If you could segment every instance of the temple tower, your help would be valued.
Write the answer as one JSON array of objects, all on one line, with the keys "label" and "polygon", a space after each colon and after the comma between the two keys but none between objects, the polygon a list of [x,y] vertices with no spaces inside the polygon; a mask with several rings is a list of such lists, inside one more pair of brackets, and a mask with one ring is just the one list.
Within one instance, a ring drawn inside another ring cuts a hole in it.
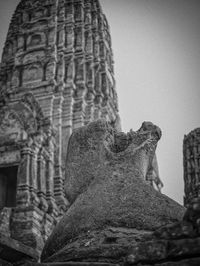
[{"label": "temple tower", "polygon": [[183,153],[184,159],[183,158],[184,168],[184,174],[185,190],[184,205],[187,207],[191,202],[193,200],[200,197],[200,128],[197,128],[184,137],[183,149]]},{"label": "temple tower", "polygon": [[118,110],[113,65],[113,57],[109,27],[98,0],[22,0],[14,13],[9,29],[3,52],[0,73],[0,199],[0,230],[5,236],[10,237],[36,249],[40,250],[57,220],[61,217],[62,213],[67,207],[68,203],[63,191],[64,170],[64,162],[69,138],[73,130],[99,118],[105,118],[112,123],[118,116]]}]

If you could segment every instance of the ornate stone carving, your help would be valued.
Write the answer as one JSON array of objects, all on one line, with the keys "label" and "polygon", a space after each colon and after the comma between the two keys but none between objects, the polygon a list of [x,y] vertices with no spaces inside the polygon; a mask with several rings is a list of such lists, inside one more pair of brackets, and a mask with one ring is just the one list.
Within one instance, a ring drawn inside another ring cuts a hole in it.
[{"label": "ornate stone carving", "polygon": [[74,79],[74,72],[75,68],[74,70],[73,56],[71,55],[65,58],[65,79],[66,83],[73,83]]},{"label": "ornate stone carving", "polygon": [[33,16],[34,19],[43,18],[45,15],[45,9],[43,8],[38,8],[38,9],[34,11]]},{"label": "ornate stone carving", "polygon": [[54,79],[55,75],[55,65],[56,65],[54,60],[49,61],[46,65],[46,69],[45,80],[50,80]]},{"label": "ornate stone carving", "polygon": [[83,51],[84,48],[83,47],[84,44],[83,43],[84,40],[83,35],[83,26],[81,25],[79,25],[75,27],[75,49],[78,53],[79,52]]},{"label": "ornate stone carving", "polygon": [[[7,85],[8,79],[12,80],[13,91],[9,89],[9,93],[16,91],[19,86],[21,91],[27,92],[30,90],[35,90],[37,96],[43,105],[42,109],[47,110],[43,96],[46,95],[51,102],[52,91],[58,91],[57,82],[64,87],[63,78],[64,75],[67,87],[71,86],[77,90],[82,90],[83,86],[79,84],[86,78],[86,74],[84,70],[90,59],[91,68],[97,69],[94,63],[100,61],[99,53],[101,45],[101,51],[106,49],[107,54],[112,54],[111,43],[107,44],[103,41],[104,37],[103,32],[108,36],[108,25],[104,23],[105,19],[100,8],[98,1],[90,1],[60,2],[57,6],[54,0],[39,2],[36,1],[32,2],[22,0],[14,16],[15,25],[12,24],[9,30],[8,39],[5,46],[5,51],[3,54],[3,64],[7,63],[7,51],[11,49],[9,43],[14,44],[14,40],[17,40],[17,54],[16,59],[13,63],[13,73],[9,70],[5,77]],[[101,95],[101,85],[96,82],[90,85],[90,91],[94,91],[99,90]],[[65,64],[60,64],[59,56],[62,48]],[[103,113],[117,113],[117,108],[113,105],[114,109]],[[48,108],[48,117],[52,116],[52,109]],[[6,90],[1,89],[4,95],[8,91],[8,84]],[[56,73],[61,73],[61,78],[56,78]],[[78,61],[81,57],[82,59],[80,66]],[[56,88],[46,88],[50,85]],[[102,56],[101,61],[107,60]],[[77,112],[74,116],[78,116]],[[85,118],[80,114],[82,116],[81,120]],[[76,121],[72,119],[72,123]]]},{"label": "ornate stone carving", "polygon": [[30,83],[36,81],[42,81],[43,75],[43,69],[40,63],[35,63],[30,65],[29,65],[24,68],[23,75],[23,84]]},{"label": "ornate stone carving", "polygon": [[37,48],[36,47],[41,45],[45,45],[46,41],[46,37],[44,33],[35,33],[31,35],[30,35],[27,40],[27,47],[33,48],[33,47]]},{"label": "ornate stone carving", "polygon": [[27,136],[26,132],[25,132],[22,124],[21,123],[20,119],[14,111],[15,110],[3,110],[5,111],[1,113],[0,120],[0,145],[4,145],[8,142],[12,141],[15,142],[26,139],[27,137]]},{"label": "ornate stone carving", "polygon": [[[54,148],[53,133],[50,129],[50,122],[44,116],[39,104],[31,92],[24,95],[20,101],[10,106],[5,107],[1,109],[0,126],[0,138],[4,138],[0,144],[5,148],[1,151],[1,157],[0,164],[6,167],[10,165],[17,165],[18,169],[16,178],[17,180],[16,206],[13,210],[12,218],[10,220],[11,236],[25,244],[30,245],[38,250],[42,248],[43,243],[43,239],[48,237],[43,235],[45,231],[49,233],[49,226],[51,229],[58,214],[57,207],[55,203],[53,186],[54,182],[53,177],[54,173],[53,169],[54,165],[53,156]],[[50,225],[45,213],[47,211],[52,219],[52,224]],[[44,161],[41,164],[41,155]]]},{"label": "ornate stone carving", "polygon": [[40,60],[41,60],[45,58],[45,54],[44,51],[40,51],[34,52],[35,51],[31,52],[28,52],[23,58],[23,65],[29,65],[27,64],[38,62]]},{"label": "ornate stone carving", "polygon": [[65,43],[66,49],[69,51],[73,49],[74,47],[74,34],[73,25],[69,25],[69,27],[67,24],[66,28]]}]

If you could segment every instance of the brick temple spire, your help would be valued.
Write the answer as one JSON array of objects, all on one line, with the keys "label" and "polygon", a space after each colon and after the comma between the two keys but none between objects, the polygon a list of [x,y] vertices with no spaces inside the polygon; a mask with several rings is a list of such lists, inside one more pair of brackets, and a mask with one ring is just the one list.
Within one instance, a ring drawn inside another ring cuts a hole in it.
[{"label": "brick temple spire", "polygon": [[[74,129],[100,118],[104,118],[113,123],[118,119],[118,107],[113,66],[113,55],[111,45],[111,38],[108,23],[98,0],[21,0],[12,18],[3,52],[0,73],[0,195],[0,204],[4,219],[0,225],[1,232],[35,249],[40,250],[55,224],[67,207],[68,203],[65,197],[63,185],[64,179],[66,151],[69,138]],[[9,193],[1,193],[5,190]]]},{"label": "brick temple spire", "polygon": [[98,0],[54,0],[42,1],[30,0],[32,1],[22,0],[18,6],[11,22],[2,57],[1,78],[1,96],[8,95],[14,100],[18,100],[23,93],[31,92],[39,102],[44,113],[48,117],[54,122],[59,109],[63,130],[64,136],[74,129],[98,118],[104,117],[112,121],[116,119],[117,108],[117,97],[115,89],[115,83],[113,67],[113,55],[111,45],[111,40],[108,23],[103,13]]}]

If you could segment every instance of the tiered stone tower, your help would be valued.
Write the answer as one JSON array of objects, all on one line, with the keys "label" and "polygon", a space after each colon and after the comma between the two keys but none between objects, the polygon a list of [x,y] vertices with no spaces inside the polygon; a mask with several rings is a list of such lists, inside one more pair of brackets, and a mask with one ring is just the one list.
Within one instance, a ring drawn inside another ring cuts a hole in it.
[{"label": "tiered stone tower", "polygon": [[195,199],[200,197],[200,128],[197,128],[184,137],[183,151],[184,159],[184,174],[185,188],[185,192],[184,205],[186,206],[190,205],[191,201]]},{"label": "tiered stone tower", "polygon": [[0,208],[0,231],[5,237],[10,237],[36,249],[40,250],[56,222],[67,207],[68,203],[64,195],[63,185],[64,173],[64,165],[69,137],[73,130],[99,118],[105,118],[112,123],[118,116],[117,98],[113,73],[113,57],[108,23],[102,11],[98,0],[22,0],[18,6],[11,22],[3,53],[0,74]]}]

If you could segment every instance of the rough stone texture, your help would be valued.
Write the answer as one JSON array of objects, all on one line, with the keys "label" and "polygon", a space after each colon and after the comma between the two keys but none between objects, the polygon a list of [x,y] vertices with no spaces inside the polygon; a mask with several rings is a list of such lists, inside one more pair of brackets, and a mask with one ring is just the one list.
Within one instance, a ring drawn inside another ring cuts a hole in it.
[{"label": "rough stone texture", "polygon": [[200,163],[199,159],[200,155],[200,128],[197,128],[189,133],[189,134],[184,136],[183,150],[184,160],[183,159],[184,165],[184,176],[185,188],[185,192],[184,205],[188,207],[193,199],[196,198],[200,197],[200,189],[199,185],[200,175]]},{"label": "rough stone texture", "polygon": [[146,264],[141,263],[143,264],[136,264],[139,266],[152,266],[150,265],[159,266],[199,266],[200,264],[200,258],[194,258],[192,259],[188,259],[177,261],[171,261],[165,262],[161,263],[163,262],[158,263],[148,264],[144,263]]},{"label": "rough stone texture", "polygon": [[10,263],[1,259],[0,260],[0,265],[3,266],[11,266],[14,265]]},{"label": "rough stone texture", "polygon": [[9,237],[10,235],[10,217],[12,212],[11,208],[2,208],[4,209],[0,211],[0,231],[1,235],[3,235]]},{"label": "rough stone texture", "polygon": [[[25,261],[30,261],[34,260],[36,261],[38,260],[40,255],[35,249],[28,247],[20,242],[9,237],[3,236],[5,235],[0,234],[0,265],[4,266],[9,265],[14,265],[17,261],[19,266],[20,265],[24,264]],[[2,258],[2,262],[1,260]]]},{"label": "rough stone texture", "polygon": [[106,263],[94,262],[66,262],[64,263],[37,263],[39,264],[33,263],[28,263],[23,266],[119,266],[119,264]]},{"label": "rough stone texture", "polygon": [[127,134],[115,132],[111,126],[103,119],[76,130],[71,137],[69,143],[66,165],[66,181],[65,185],[66,195],[71,205],[69,209],[56,227],[46,244],[42,254],[42,260],[50,262],[58,262],[74,260],[89,260],[93,261],[97,258],[103,261],[122,261],[127,254],[128,250],[139,241],[145,240],[152,237],[151,232],[163,225],[172,223],[181,220],[185,209],[177,203],[156,191],[152,187],[147,184],[145,177],[154,157],[157,142],[161,136],[161,132],[158,127],[149,122],[144,122],[141,128],[136,132],[131,131]]},{"label": "rough stone texture", "polygon": [[200,257],[200,199],[197,203],[196,199],[195,202],[191,203],[190,208],[186,212],[184,216],[182,221],[169,225],[162,227],[157,230],[155,230],[152,239],[149,241],[141,242],[136,246],[132,250],[126,258],[126,263],[129,265],[161,265],[165,266],[188,265],[199,265]]}]

